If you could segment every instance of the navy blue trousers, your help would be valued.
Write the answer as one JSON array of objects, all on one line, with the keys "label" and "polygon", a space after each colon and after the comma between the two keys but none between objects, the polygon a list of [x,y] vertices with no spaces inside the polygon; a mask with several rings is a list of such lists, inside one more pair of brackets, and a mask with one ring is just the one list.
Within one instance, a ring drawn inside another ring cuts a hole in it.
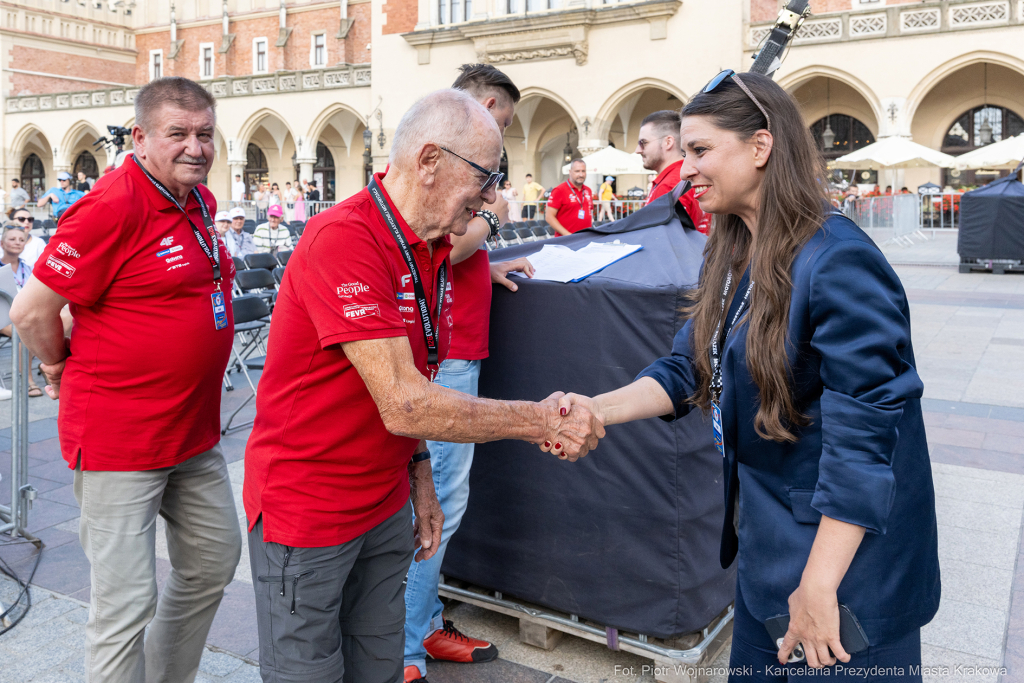
[{"label": "navy blue trousers", "polygon": [[918,683],[922,680],[921,669],[920,629],[916,629],[894,642],[875,645],[857,654],[852,654],[850,663],[837,662],[836,666],[813,670],[805,661],[784,665],[779,664],[776,648],[763,623],[758,620],[746,609],[740,589],[737,585],[729,683],[785,683],[792,680],[807,681],[811,679],[872,681],[878,683]]}]

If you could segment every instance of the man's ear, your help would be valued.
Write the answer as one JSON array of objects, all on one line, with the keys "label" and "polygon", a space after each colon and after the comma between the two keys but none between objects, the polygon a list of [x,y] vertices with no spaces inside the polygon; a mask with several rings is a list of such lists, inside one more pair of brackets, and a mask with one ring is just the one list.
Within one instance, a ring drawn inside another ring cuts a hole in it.
[{"label": "man's ear", "polygon": [[774,139],[771,133],[765,129],[757,131],[754,135],[754,163],[756,168],[763,168],[767,163],[773,149]]},{"label": "man's ear", "polygon": [[481,102],[485,109],[490,110],[494,108],[497,104],[497,99],[492,96],[487,98]]},{"label": "man's ear", "polygon": [[146,159],[145,148],[146,133],[137,124],[132,127],[131,136],[133,144],[133,153],[142,159]]},{"label": "man's ear", "polygon": [[417,168],[418,174],[422,182],[429,185],[434,183],[443,150],[435,143],[428,143],[422,146],[417,157]]}]

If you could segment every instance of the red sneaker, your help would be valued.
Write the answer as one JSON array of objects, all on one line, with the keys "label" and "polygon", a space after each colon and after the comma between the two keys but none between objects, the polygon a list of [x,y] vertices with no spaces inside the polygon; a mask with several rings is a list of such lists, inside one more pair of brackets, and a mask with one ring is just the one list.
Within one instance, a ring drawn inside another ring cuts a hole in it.
[{"label": "red sneaker", "polygon": [[433,659],[467,663],[490,662],[498,657],[498,650],[494,645],[486,641],[467,637],[455,628],[452,621],[444,620],[444,628],[437,630],[424,640],[423,644],[429,657]]},{"label": "red sneaker", "polygon": [[418,667],[414,665],[404,667],[404,683],[428,683],[426,678],[421,676]]}]

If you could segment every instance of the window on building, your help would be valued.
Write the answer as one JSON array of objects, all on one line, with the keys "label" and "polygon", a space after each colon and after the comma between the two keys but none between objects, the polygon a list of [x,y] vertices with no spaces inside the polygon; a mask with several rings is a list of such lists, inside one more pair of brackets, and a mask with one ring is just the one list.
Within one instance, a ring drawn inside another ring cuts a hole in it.
[{"label": "window on building", "polygon": [[201,43],[199,54],[199,66],[200,80],[206,79],[210,79],[214,77],[214,47],[213,43]]},{"label": "window on building", "polygon": [[82,151],[77,157],[74,163],[72,171],[73,181],[76,185],[78,181],[77,173],[84,172],[87,178],[97,179],[99,176],[99,171],[97,161],[91,152],[87,151]]},{"label": "window on building", "polygon": [[319,33],[312,36],[311,46],[310,65],[316,67],[323,66],[327,64],[326,43],[326,35],[323,33]]},{"label": "window on building", "polygon": [[268,182],[269,178],[268,166],[266,156],[260,147],[253,143],[248,143],[247,147],[246,162],[246,166],[244,174],[244,180],[246,187],[246,194],[251,198],[262,183]]},{"label": "window on building", "polygon": [[258,74],[268,73],[268,57],[267,53],[268,49],[268,42],[266,38],[256,38],[253,42],[253,73]]},{"label": "window on building", "polygon": [[[875,137],[864,123],[849,115],[833,114],[815,122],[810,128],[814,140],[826,160],[830,161],[849,153],[855,151],[875,142]],[[838,169],[833,171],[834,176],[833,181],[838,182],[840,176],[852,184],[868,184],[877,182],[877,172],[871,171],[867,177],[855,171]],[[824,143],[824,135],[827,129],[831,129],[832,143],[827,149]]]},{"label": "window on building", "polygon": [[526,0],[528,12],[534,12],[559,9],[561,6],[561,0]]},{"label": "window on building", "polygon": [[[1024,133],[1024,118],[1013,111],[1002,107],[987,105],[972,109],[960,115],[949,128],[943,140],[941,151],[956,156]],[[958,188],[982,185],[1006,174],[1006,170],[989,173],[977,170],[942,169],[942,184]]]},{"label": "window on building", "polygon": [[45,179],[45,169],[39,157],[35,154],[30,154],[24,161],[21,168],[21,185],[29,195],[31,201],[37,201],[47,189]]},{"label": "window on building", "polygon": [[506,14],[517,14],[520,10],[520,6],[518,0],[506,0]]},{"label": "window on building", "polygon": [[[458,23],[468,21],[472,18],[472,5],[471,0],[438,0],[438,11],[439,23],[443,24]],[[507,0],[510,8],[518,0]],[[510,9],[510,13],[515,11]]]},{"label": "window on building", "polygon": [[162,77],[163,55],[163,49],[150,51],[149,71],[150,80],[158,79]]},{"label": "window on building", "polygon": [[335,201],[335,165],[333,156],[328,148],[323,143],[318,142],[316,147],[317,157],[316,164],[313,169],[313,176],[320,188],[322,201]]}]

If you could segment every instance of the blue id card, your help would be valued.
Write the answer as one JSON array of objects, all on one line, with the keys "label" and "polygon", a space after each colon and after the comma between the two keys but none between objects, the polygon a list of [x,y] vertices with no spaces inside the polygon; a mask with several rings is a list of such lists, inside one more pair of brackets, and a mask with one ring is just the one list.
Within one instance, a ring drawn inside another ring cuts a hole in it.
[{"label": "blue id card", "polygon": [[228,322],[226,314],[226,306],[223,292],[218,291],[211,294],[212,301],[215,324],[215,329],[218,330],[224,329],[228,326]]},{"label": "blue id card", "polygon": [[578,212],[578,218],[579,220],[583,220],[585,216],[585,211],[581,208]]},{"label": "blue id card", "polygon": [[724,449],[724,438],[722,424],[722,414],[719,406],[717,402],[712,402],[712,422],[715,444],[718,450],[723,457],[725,456]]}]

